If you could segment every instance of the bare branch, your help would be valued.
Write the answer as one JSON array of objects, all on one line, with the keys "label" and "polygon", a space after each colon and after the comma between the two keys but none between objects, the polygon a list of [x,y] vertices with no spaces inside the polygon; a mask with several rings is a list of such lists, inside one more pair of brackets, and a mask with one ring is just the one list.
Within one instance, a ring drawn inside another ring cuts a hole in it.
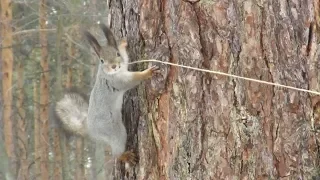
[{"label": "bare branch", "polygon": [[13,36],[24,34],[33,33],[42,32],[40,31],[54,32],[57,30],[55,29],[27,29],[29,30],[24,30],[13,33]]}]

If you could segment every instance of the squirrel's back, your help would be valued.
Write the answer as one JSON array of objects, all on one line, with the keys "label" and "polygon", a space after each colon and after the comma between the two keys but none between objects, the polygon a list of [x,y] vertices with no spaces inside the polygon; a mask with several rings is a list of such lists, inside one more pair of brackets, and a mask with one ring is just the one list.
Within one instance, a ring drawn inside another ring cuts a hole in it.
[{"label": "squirrel's back", "polygon": [[87,96],[76,89],[69,89],[64,95],[56,104],[55,108],[55,112],[61,123],[64,129],[73,134],[74,134],[82,136],[87,136],[88,132],[87,131],[86,123],[88,115],[88,107],[89,105]]}]

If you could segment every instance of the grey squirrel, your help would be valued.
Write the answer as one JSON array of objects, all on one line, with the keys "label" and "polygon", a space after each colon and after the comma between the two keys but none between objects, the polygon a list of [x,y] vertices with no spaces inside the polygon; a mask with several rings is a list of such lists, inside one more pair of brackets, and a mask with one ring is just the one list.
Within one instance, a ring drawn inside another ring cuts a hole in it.
[{"label": "grey squirrel", "polygon": [[152,67],[140,72],[132,72],[128,71],[128,66],[129,58],[126,50],[127,42],[122,40],[118,45],[110,29],[102,24],[100,26],[107,40],[107,43],[106,47],[102,47],[91,33],[86,30],[84,34],[90,45],[93,49],[100,61],[95,83],[88,102],[85,96],[75,91],[68,91],[56,104],[55,111],[62,124],[64,129],[73,134],[83,136],[87,136],[95,141],[110,145],[113,157],[118,158],[120,161],[127,162],[134,164],[136,160],[136,156],[130,151],[125,151],[127,136],[126,129],[122,121],[122,116],[121,112],[123,100],[123,96],[126,91],[136,86],[142,81],[151,78],[153,74],[159,72],[159,68],[156,66],[152,66]]}]

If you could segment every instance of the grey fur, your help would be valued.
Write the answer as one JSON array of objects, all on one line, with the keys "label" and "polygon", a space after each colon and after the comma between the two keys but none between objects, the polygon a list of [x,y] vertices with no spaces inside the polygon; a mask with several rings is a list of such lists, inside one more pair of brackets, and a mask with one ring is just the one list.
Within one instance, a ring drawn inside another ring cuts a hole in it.
[{"label": "grey fur", "polygon": [[134,87],[140,83],[140,81],[133,81],[131,77],[131,73],[126,70],[128,69],[121,69],[115,74],[110,75],[105,73],[102,68],[103,64],[99,64],[98,70],[95,84],[91,92],[89,103],[88,115],[88,119],[87,123],[89,134],[95,140],[103,142],[111,146],[112,152],[113,155],[118,156],[124,152],[127,138],[127,133],[122,121],[122,116],[121,112],[123,100],[123,96],[126,91]]},{"label": "grey fur", "polygon": [[100,44],[98,42],[94,37],[92,34],[87,31],[86,30],[84,34],[87,40],[88,40],[90,44],[93,48],[95,52],[99,57],[100,59],[101,48]]},{"label": "grey fur", "polygon": [[100,26],[105,36],[108,41],[108,44],[116,49],[118,48],[117,45],[117,43],[112,33],[112,32],[106,25],[102,24]]},{"label": "grey fur", "polygon": [[77,93],[72,92],[66,93],[64,97],[56,104],[56,111],[66,129],[74,133],[83,136],[89,135],[88,136],[95,141],[101,142],[111,146],[113,156],[118,157],[125,151],[127,136],[126,129],[122,121],[122,116],[121,112],[123,100],[123,96],[126,91],[136,86],[143,80],[150,78],[153,72],[155,72],[157,68],[155,66],[141,72],[128,72],[128,55],[126,51],[126,42],[122,42],[118,47],[115,47],[116,43],[113,35],[110,29],[105,26],[101,26],[102,29],[108,41],[110,41],[106,47],[101,47],[95,37],[88,32],[85,33],[86,36],[90,44],[97,54],[101,62],[99,65],[94,86],[92,90],[88,104],[84,97]]},{"label": "grey fur", "polygon": [[[99,65],[95,83],[90,95],[88,113],[88,119],[87,124],[89,136],[95,140],[110,145],[113,155],[117,157],[121,155],[125,150],[127,135],[125,126],[123,125],[121,112],[123,100],[123,96],[126,91],[138,85],[141,81],[133,79],[133,72],[128,72],[128,56],[124,48],[116,47],[116,43],[113,35],[110,29],[103,25],[102,24],[102,29],[108,41],[107,46],[102,48],[101,54],[98,55],[105,61]],[[104,68],[109,64],[115,63],[119,63],[118,68],[120,68],[113,73],[106,72]]]},{"label": "grey fur", "polygon": [[84,137],[88,136],[86,124],[87,118],[88,113],[87,112],[89,104],[86,96],[78,91],[74,90],[69,90],[64,94],[63,98],[58,101],[55,106],[55,113],[57,118],[58,118],[64,129],[68,131],[69,133],[79,135]]}]

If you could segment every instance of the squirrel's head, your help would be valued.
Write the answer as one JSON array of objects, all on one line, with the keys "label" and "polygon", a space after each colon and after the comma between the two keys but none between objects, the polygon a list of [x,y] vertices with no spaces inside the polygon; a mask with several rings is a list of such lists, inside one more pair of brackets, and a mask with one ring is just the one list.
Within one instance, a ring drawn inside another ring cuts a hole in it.
[{"label": "squirrel's head", "polygon": [[119,71],[121,67],[121,65],[124,61],[124,58],[127,58],[127,54],[126,49],[127,44],[126,41],[121,41],[118,45],[113,35],[113,34],[109,28],[103,24],[100,25],[100,26],[107,40],[107,42],[106,46],[102,47],[96,39],[90,32],[86,31],[85,30],[85,35],[90,45],[94,50],[101,64],[101,66],[100,66],[105,74],[109,74],[110,75],[115,73]]}]

